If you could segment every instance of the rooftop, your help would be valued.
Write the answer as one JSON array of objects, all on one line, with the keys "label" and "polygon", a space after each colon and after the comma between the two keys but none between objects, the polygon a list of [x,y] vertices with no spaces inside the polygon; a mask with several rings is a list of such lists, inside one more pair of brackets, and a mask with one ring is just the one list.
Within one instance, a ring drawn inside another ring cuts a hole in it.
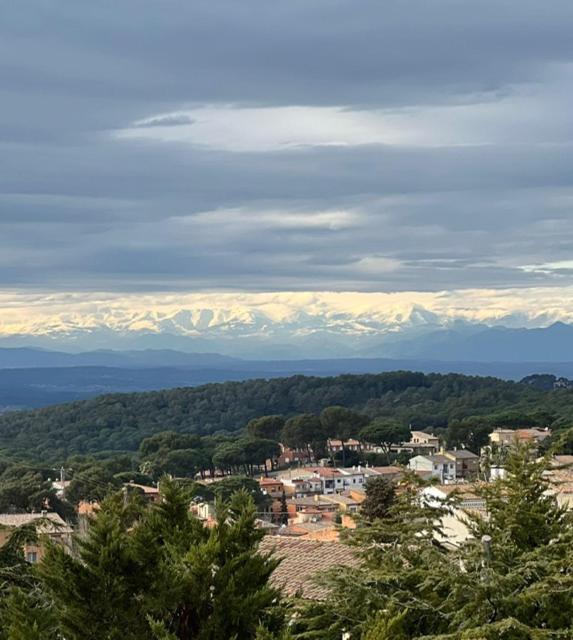
[{"label": "rooftop", "polygon": [[475,499],[480,498],[476,492],[476,486],[473,484],[438,484],[436,485],[432,485],[427,489],[439,491],[447,496],[454,495],[454,494],[466,499]]},{"label": "rooftop", "polygon": [[392,476],[401,474],[403,471],[400,467],[394,466],[377,466],[373,467],[370,467],[365,470],[374,472],[370,475]]},{"label": "rooftop", "polygon": [[329,478],[340,477],[346,475],[342,471],[336,468],[330,468],[318,467],[313,470],[314,474],[322,478]]},{"label": "rooftop", "polygon": [[573,466],[573,455],[555,455],[552,459],[551,466],[564,467]]},{"label": "rooftop", "polygon": [[361,503],[350,496],[346,495],[338,494],[334,494],[332,495],[328,495],[324,496],[324,499],[329,502],[340,504],[353,505],[357,505]]},{"label": "rooftop", "polygon": [[258,481],[261,486],[270,485],[278,485],[282,484],[282,480],[280,478],[262,477]]},{"label": "rooftop", "polygon": [[479,456],[472,452],[468,450],[464,449],[455,450],[447,451],[446,455],[454,457],[458,459],[478,459]]},{"label": "rooftop", "polygon": [[433,463],[444,464],[451,464],[452,460],[444,455],[440,454],[432,454],[434,455],[429,455],[423,456],[421,457],[426,457],[427,459],[432,461]]},{"label": "rooftop", "polygon": [[39,524],[38,531],[40,533],[52,534],[53,533],[70,533],[73,531],[60,516],[54,512],[46,512],[42,513],[34,513],[12,514],[0,513],[0,526],[14,528],[30,524]]},{"label": "rooftop", "polygon": [[527,429],[517,429],[516,434],[518,439],[523,440],[543,439],[547,437],[551,436],[551,429],[531,428]]},{"label": "rooftop", "polygon": [[281,589],[285,595],[292,596],[299,594],[308,599],[323,600],[328,599],[328,589],[321,585],[316,584],[315,579],[318,574],[335,567],[346,566],[358,566],[359,562],[350,547],[339,542],[331,541],[320,541],[278,536],[266,536],[261,543],[261,550],[265,552],[273,552],[278,558],[282,558],[282,562],[273,573],[271,577],[272,586]]},{"label": "rooftop", "polygon": [[160,490],[156,487],[145,485],[140,484],[131,482],[125,484],[126,487],[131,487],[136,488],[142,491],[146,495],[158,495]]},{"label": "rooftop", "polygon": [[316,507],[321,506],[333,506],[333,503],[331,501],[327,500],[327,496],[315,496],[311,497],[291,498],[290,502],[299,506],[312,506]]}]

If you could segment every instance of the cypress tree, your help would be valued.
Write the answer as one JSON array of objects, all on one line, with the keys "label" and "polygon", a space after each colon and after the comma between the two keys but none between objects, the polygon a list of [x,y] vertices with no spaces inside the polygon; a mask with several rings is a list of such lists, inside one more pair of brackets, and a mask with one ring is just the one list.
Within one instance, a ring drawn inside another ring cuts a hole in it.
[{"label": "cypress tree", "polygon": [[279,524],[287,526],[289,521],[288,508],[285,491],[284,492],[284,488],[281,495],[280,507]]},{"label": "cypress tree", "polygon": [[38,569],[38,586],[52,626],[42,637],[39,627],[22,625],[31,605],[39,613],[41,604],[15,593],[6,606],[6,617],[19,632],[7,636],[7,640],[50,640],[58,638],[69,640],[185,640],[254,639],[262,625],[272,634],[282,626],[283,616],[277,592],[268,585],[268,578],[279,562],[256,551],[263,532],[255,527],[256,509],[252,499],[246,492],[235,494],[228,503],[219,503],[217,507],[217,525],[207,528],[189,512],[189,495],[175,482],[165,480],[161,482],[162,500],[157,504],[145,506],[137,495],[117,494],[103,502],[85,537],[75,539],[77,553],[71,556],[61,547],[52,544]]}]

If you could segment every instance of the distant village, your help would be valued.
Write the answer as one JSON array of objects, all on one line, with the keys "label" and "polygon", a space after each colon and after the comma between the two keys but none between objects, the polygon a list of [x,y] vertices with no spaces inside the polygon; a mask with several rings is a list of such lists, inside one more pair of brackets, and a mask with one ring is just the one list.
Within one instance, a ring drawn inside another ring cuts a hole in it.
[{"label": "distant village", "polygon": [[[505,476],[504,461],[512,447],[527,443],[532,456],[538,456],[545,439],[551,437],[551,430],[538,428],[510,429],[497,428],[489,434],[489,443],[476,453],[463,448],[444,450],[438,437],[426,431],[411,430],[410,441],[392,445],[392,453],[408,455],[408,464],[381,466],[357,465],[349,467],[333,466],[332,459],[344,447],[346,451],[380,453],[378,447],[353,439],[344,442],[334,439],[328,441],[328,449],[332,456],[313,464],[312,452],[308,448],[295,449],[280,445],[280,455],[267,465],[274,470],[255,479],[269,506],[258,514],[257,524],[266,534],[262,548],[277,549],[283,559],[275,577],[288,592],[308,591],[311,598],[317,589],[310,576],[335,564],[353,562],[349,549],[339,542],[343,530],[357,527],[357,515],[366,499],[368,483],[375,478],[382,478],[398,487],[406,474],[414,474],[421,479],[420,498],[431,504],[441,502],[454,494],[457,498],[456,506],[442,522],[442,529],[448,544],[456,547],[470,536],[463,517],[470,511],[485,511],[485,502],[476,491],[477,487]],[[91,515],[100,507],[96,502],[81,501],[77,506],[77,523],[72,527],[57,514],[48,510],[36,513],[0,514],[0,546],[8,539],[15,528],[35,523],[39,534],[38,541],[25,547],[26,561],[38,563],[43,557],[46,538],[71,548],[73,533],[81,535],[87,531]],[[559,503],[569,509],[573,509],[573,455],[553,456],[547,477]],[[190,511],[207,526],[213,526],[215,519],[215,503],[195,498],[190,503]],[[159,486],[125,483],[124,490],[138,491],[146,501],[155,502],[161,499]],[[219,482],[227,476],[222,473],[195,481],[208,485]],[[61,480],[52,483],[60,497],[64,497],[69,481]]]}]

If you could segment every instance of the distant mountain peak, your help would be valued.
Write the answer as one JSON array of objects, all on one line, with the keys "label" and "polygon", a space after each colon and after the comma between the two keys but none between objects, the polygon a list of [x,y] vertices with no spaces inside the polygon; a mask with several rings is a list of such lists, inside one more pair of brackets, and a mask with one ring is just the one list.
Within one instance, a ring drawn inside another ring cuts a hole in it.
[{"label": "distant mountain peak", "polygon": [[[0,346],[29,346],[78,351],[105,349],[135,350],[152,349],[205,353],[218,353],[249,358],[415,357],[479,359],[504,354],[513,359],[523,357],[505,346],[504,339],[515,341],[517,335],[527,336],[528,343],[545,340],[545,346],[532,348],[536,359],[541,356],[543,348],[552,350],[544,337],[549,334],[566,341],[570,326],[553,309],[529,315],[522,311],[512,314],[504,313],[498,308],[479,310],[447,304],[447,298],[420,295],[412,299],[407,294],[278,293],[274,294],[208,294],[182,298],[180,303],[148,308],[144,306],[103,308],[89,313],[55,313],[21,326],[21,333],[0,335]],[[524,344],[515,349],[525,349],[523,358],[532,347]],[[490,349],[486,344],[496,340],[501,342]]]}]

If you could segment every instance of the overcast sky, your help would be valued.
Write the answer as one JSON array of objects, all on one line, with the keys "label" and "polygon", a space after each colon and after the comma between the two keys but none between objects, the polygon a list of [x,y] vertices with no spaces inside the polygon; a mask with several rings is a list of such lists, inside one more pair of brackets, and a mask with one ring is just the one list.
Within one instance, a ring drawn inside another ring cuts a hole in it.
[{"label": "overcast sky", "polygon": [[122,294],[209,291],[436,291],[544,287],[567,287],[573,284],[573,5],[572,0],[384,0],[228,0],[33,0],[1,3],[0,18],[0,289],[15,292],[109,292]]}]

